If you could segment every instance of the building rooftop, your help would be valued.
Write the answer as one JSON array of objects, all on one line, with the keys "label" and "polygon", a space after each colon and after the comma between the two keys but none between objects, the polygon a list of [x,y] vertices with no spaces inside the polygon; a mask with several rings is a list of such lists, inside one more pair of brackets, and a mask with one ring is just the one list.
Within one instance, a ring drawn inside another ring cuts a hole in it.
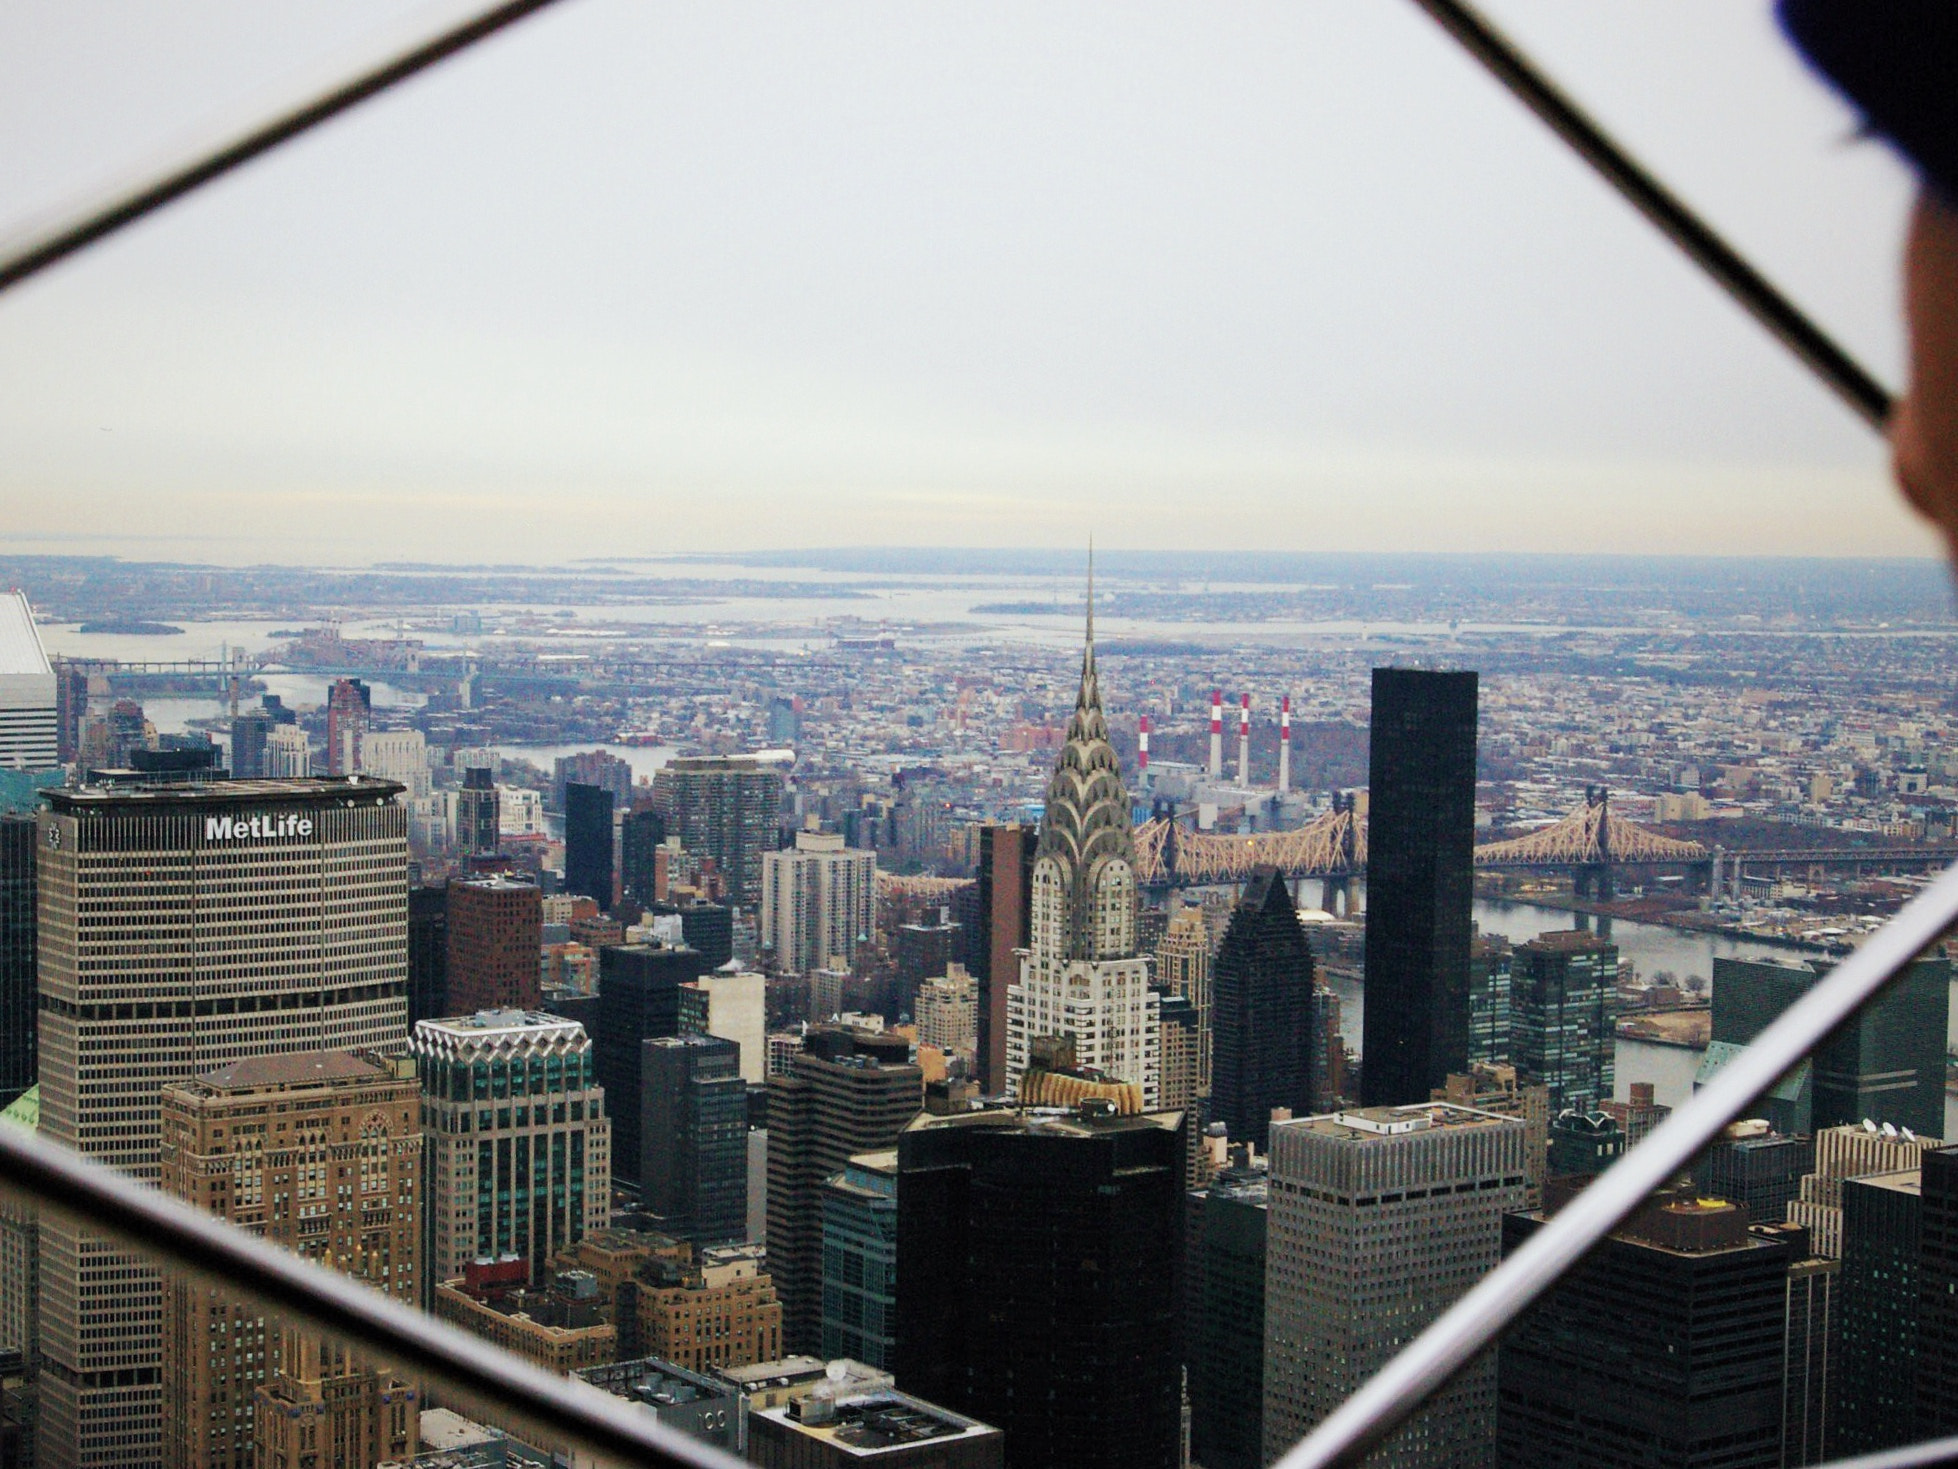
[{"label": "building rooftop", "polygon": [[24,592],[13,590],[0,595],[0,677],[52,677],[52,669],[35,625],[32,610]]},{"label": "building rooftop", "polygon": [[1884,1173],[1860,1176],[1844,1181],[1860,1184],[1864,1186],[1912,1196],[1921,1196],[1921,1170],[1916,1168]]},{"label": "building rooftop", "polygon": [[233,1091],[275,1086],[290,1087],[358,1078],[368,1080],[395,1079],[398,1074],[388,1062],[346,1051],[317,1051],[244,1058],[194,1078],[197,1084],[217,1091]]},{"label": "building rooftop", "polygon": [[1516,1119],[1447,1102],[1431,1102],[1388,1107],[1359,1108],[1275,1125],[1309,1132],[1313,1135],[1358,1142],[1438,1130],[1513,1126]]},{"label": "building rooftop", "polygon": [[1542,951],[1571,952],[1586,952],[1612,947],[1608,941],[1587,930],[1566,929],[1547,931],[1515,947]]},{"label": "building rooftop", "polygon": [[365,775],[350,775],[280,779],[222,780],[202,783],[160,783],[149,785],[88,786],[49,790],[46,795],[55,810],[64,814],[96,814],[131,805],[198,808],[297,803],[324,806],[338,804],[371,804],[403,794],[405,787],[395,782]]},{"label": "building rooftop", "polygon": [[904,1130],[913,1133],[967,1128],[1035,1133],[1053,1136],[1095,1137],[1123,1132],[1174,1131],[1180,1127],[1183,1113],[1176,1111],[1123,1115],[1100,1110],[1091,1103],[1076,1109],[998,1106],[968,1113],[942,1114],[921,1113]]},{"label": "building rooftop", "polygon": [[944,1440],[999,1434],[1000,1430],[889,1388],[853,1397],[829,1397],[819,1389],[817,1393],[783,1406],[759,1410],[756,1415],[795,1432],[824,1441],[851,1457],[873,1458],[879,1454]]}]

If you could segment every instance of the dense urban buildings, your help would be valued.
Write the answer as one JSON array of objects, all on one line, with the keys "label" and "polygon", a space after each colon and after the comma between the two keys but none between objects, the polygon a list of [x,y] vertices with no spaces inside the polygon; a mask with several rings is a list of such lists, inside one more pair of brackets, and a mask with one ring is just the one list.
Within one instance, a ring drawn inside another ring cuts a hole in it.
[{"label": "dense urban buildings", "polygon": [[[420,1088],[407,1058],[323,1051],[246,1058],[162,1090],[161,1187],[177,1198],[402,1300],[420,1305],[422,1236]],[[355,1469],[402,1457],[415,1448],[418,1390],[391,1372],[370,1366],[311,1333],[233,1302],[220,1287],[177,1273],[166,1282],[163,1299],[164,1464],[171,1469],[245,1469],[274,1463],[300,1469],[321,1454]]]},{"label": "dense urban buildings", "polygon": [[571,781],[564,785],[565,839],[564,891],[593,898],[602,910],[610,910],[614,900],[614,855],[613,792],[602,787]]},{"label": "dense urban buildings", "polygon": [[895,1365],[900,1388],[1002,1428],[1010,1469],[1175,1469],[1181,1460],[1181,1372],[1172,1345],[1182,1213],[1182,1118],[1175,1113],[1119,1117],[1091,1107],[1071,1115],[999,1110],[918,1118],[898,1140],[898,1303]]},{"label": "dense urban buildings", "polygon": [[[406,1041],[406,829],[396,785],[360,777],[340,779],[82,787],[53,792],[39,819],[40,1130],[60,1144],[154,1182],[160,1175],[161,1085],[250,1057],[322,1049],[399,1051]],[[153,1464],[162,1452],[158,1273],[100,1238],[51,1218],[40,1227],[44,1376],[38,1453],[43,1464],[105,1466]]]},{"label": "dense urban buildings", "polygon": [[448,941],[446,1009],[459,1015],[489,1009],[534,1009],[540,1001],[541,897],[536,884],[505,875],[451,880],[447,889],[447,937]]},{"label": "dense urban buildings", "polygon": [[784,1307],[784,1346],[797,1352],[821,1349],[822,1319],[824,1186],[856,1155],[895,1147],[901,1131],[923,1107],[923,1080],[905,1039],[838,1027],[816,1027],[806,1034],[786,1073],[771,1075],[767,1084],[767,1243],[772,1272]]},{"label": "dense urban buildings", "polygon": [[590,1040],[581,1024],[546,1014],[494,1009],[458,1018],[418,1022],[411,1045],[421,1073],[428,1172],[430,1279],[437,1284],[464,1277],[466,1265],[479,1259],[514,1256],[534,1283],[547,1278],[553,1254],[609,1220],[612,1139],[604,1089],[597,1082]]},{"label": "dense urban buildings", "polygon": [[979,1081],[988,1095],[1004,1094],[1008,1088],[1008,991],[1019,979],[1019,950],[1028,947],[1033,863],[1038,834],[1035,828],[1019,824],[986,824],[979,829],[978,892],[980,933],[973,949],[973,972],[977,988],[976,1039]]},{"label": "dense urban buildings", "polygon": [[[1267,1462],[1313,1428],[1500,1260],[1503,1215],[1521,1207],[1526,1186],[1523,1122],[1440,1102],[1417,1106],[1378,1107],[1277,1124],[1271,1129],[1264,1354],[1264,1443]],[[1401,1469],[1483,1462],[1492,1454],[1496,1430],[1495,1362],[1484,1357],[1463,1370],[1375,1452],[1371,1462]]]},{"label": "dense urban buildings", "polygon": [[1469,1061],[1469,978],[1479,683],[1477,673],[1377,668],[1373,672],[1370,735],[1366,931],[1366,1005],[1362,1093],[1368,1107],[1422,1102],[1453,1073],[1466,1072]]},{"label": "dense urban buildings", "polygon": [[[1500,1462],[1521,1469],[1564,1469],[1574,1463],[1628,1469],[1632,1466],[1718,1464],[1744,1469],[1773,1469],[1782,1463],[1787,1281],[1793,1251],[1786,1241],[1749,1231],[1746,1211],[1731,1203],[1686,1193],[1661,1195],[1576,1264],[1521,1319],[1500,1345]],[[1518,1248],[1546,1218],[1545,1214],[1514,1214],[1504,1221],[1504,1251]]]},{"label": "dense urban buildings", "polygon": [[654,780],[655,807],[665,819],[667,836],[677,838],[684,850],[711,858],[728,878],[728,899],[749,912],[758,910],[762,897],[762,858],[775,848],[784,783],[783,762],[762,756],[678,757],[660,769]]},{"label": "dense urban buildings", "polygon": [[1296,1117],[1313,1112],[1315,1050],[1323,1049],[1313,1031],[1314,965],[1287,881],[1272,869],[1254,875],[1233,913],[1215,958],[1211,982],[1213,1068],[1208,1120],[1224,1122],[1233,1141],[1249,1141],[1262,1152],[1274,1108]]},{"label": "dense urban buildings", "polygon": [[699,1247],[730,1244],[744,1239],[747,1220],[747,1085],[742,1076],[740,1044],[709,1035],[693,1034],[645,1039],[641,1072],[641,1205],[661,1231]]},{"label": "dense urban buildings", "polygon": [[1068,1037],[1079,1068],[1140,1087],[1145,1109],[1156,1105],[1159,1081],[1159,1000],[1150,985],[1150,959],[1137,951],[1137,883],[1130,802],[1102,707],[1093,644],[1092,591],[1078,694],[1047,792],[1033,868],[1028,946],[1007,997],[1007,1085],[1016,1091],[1040,1038]]}]

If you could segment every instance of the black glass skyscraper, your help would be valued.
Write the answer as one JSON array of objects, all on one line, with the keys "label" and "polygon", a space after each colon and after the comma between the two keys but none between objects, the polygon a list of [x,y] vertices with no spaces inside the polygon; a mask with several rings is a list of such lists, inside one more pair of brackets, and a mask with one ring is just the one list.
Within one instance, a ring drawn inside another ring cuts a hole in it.
[{"label": "black glass skyscraper", "polygon": [[32,816],[0,814],[0,1108],[12,1102],[36,1081],[37,995],[36,826]]},{"label": "black glass skyscraper", "polygon": [[896,1372],[899,1388],[1004,1429],[1009,1469],[1172,1469],[1180,1460],[1180,1371],[1173,1345],[1182,1150],[1178,1115],[1037,1118],[1002,1110],[919,1118],[899,1137]]},{"label": "black glass skyscraper", "polygon": [[1466,1072],[1469,1052],[1469,967],[1473,866],[1478,674],[1387,668],[1372,671],[1362,1094],[1366,1106],[1424,1103],[1451,1073]]},{"label": "black glass skyscraper", "polygon": [[666,822],[662,813],[652,809],[639,809],[627,813],[620,822],[620,885],[623,896],[644,907],[656,901],[656,854],[666,839]]},{"label": "black glass skyscraper", "polygon": [[1842,1189],[1842,1264],[1837,1286],[1838,1336],[1830,1376],[1832,1393],[1825,1446],[1833,1459],[1904,1446],[1920,1436],[1915,1427],[1919,1361],[1920,1289],[1919,1273],[1922,1207],[1920,1171],[1915,1169],[1843,1180]]},{"label": "black glass skyscraper", "polygon": [[681,1034],[684,1030],[681,988],[706,972],[701,954],[690,948],[637,944],[601,947],[596,1029],[591,1030],[594,1071],[607,1096],[612,1123],[612,1164],[614,1176],[638,1182],[640,1175],[644,1040]]},{"label": "black glass skyscraper", "polygon": [[565,787],[565,892],[595,899],[603,911],[613,906],[613,795],[608,789],[569,781]]},{"label": "black glass skyscraper", "polygon": [[745,1237],[747,1209],[747,1099],[738,1043],[704,1034],[654,1038],[643,1043],[641,1199],[665,1232],[700,1247],[733,1243]]},{"label": "black glass skyscraper", "polygon": [[408,895],[408,985],[410,1026],[423,1019],[446,1018],[452,1013],[448,1007],[448,887],[444,884],[410,887]]},{"label": "black glass skyscraper", "polygon": [[1207,1469],[1260,1469],[1263,1464],[1263,1384],[1268,1181],[1263,1172],[1237,1168],[1219,1174],[1204,1193],[1195,1196],[1202,1221],[1190,1266],[1191,1319],[1187,1328],[1193,1458]]},{"label": "black glass skyscraper", "polygon": [[1921,1163],[1917,1412],[1916,1433],[1921,1438],[1958,1434],[1958,1144],[1925,1153]]},{"label": "black glass skyscraper", "polygon": [[1231,1140],[1253,1142],[1260,1152],[1266,1148],[1272,1109],[1283,1107],[1296,1116],[1310,1115],[1314,1088],[1313,961],[1288,887],[1281,873],[1265,868],[1254,875],[1229,922],[1212,969],[1213,1069],[1209,1121],[1226,1123]]}]

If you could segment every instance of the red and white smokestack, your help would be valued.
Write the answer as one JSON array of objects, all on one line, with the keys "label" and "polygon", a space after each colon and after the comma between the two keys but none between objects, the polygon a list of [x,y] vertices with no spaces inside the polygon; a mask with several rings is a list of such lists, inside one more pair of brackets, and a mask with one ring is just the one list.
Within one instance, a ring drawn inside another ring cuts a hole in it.
[{"label": "red and white smokestack", "polygon": [[1139,766],[1139,780],[1146,787],[1148,779],[1150,725],[1148,716],[1144,714],[1140,718],[1138,740]]},{"label": "red and white smokestack", "polygon": [[1290,782],[1291,717],[1289,695],[1285,695],[1281,702],[1280,743],[1278,774],[1278,791],[1281,796],[1289,792]]},{"label": "red and white smokestack", "polygon": [[1239,784],[1241,788],[1249,788],[1250,716],[1251,695],[1246,693],[1241,696],[1238,763]]},{"label": "red and white smokestack", "polygon": [[1221,779],[1223,730],[1221,690],[1213,690],[1210,730],[1210,745],[1208,775],[1213,780]]}]

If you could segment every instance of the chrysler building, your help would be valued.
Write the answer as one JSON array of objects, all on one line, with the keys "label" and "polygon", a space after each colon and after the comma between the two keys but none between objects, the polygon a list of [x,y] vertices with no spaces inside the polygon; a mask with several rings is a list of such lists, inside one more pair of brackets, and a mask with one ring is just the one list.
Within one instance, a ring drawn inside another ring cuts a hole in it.
[{"label": "chrysler building", "polygon": [[1150,987],[1151,959],[1136,952],[1137,886],[1130,805],[1102,708],[1095,662],[1093,630],[1093,581],[1090,567],[1086,636],[1078,697],[1047,793],[1032,876],[1028,949],[1022,952],[1019,983],[1008,988],[1007,1088],[1015,1093],[1031,1061],[1032,1042],[1039,1037],[1073,1037],[1076,1067],[1142,1086],[1146,1108],[1157,1106],[1159,1086],[1159,999]]}]

